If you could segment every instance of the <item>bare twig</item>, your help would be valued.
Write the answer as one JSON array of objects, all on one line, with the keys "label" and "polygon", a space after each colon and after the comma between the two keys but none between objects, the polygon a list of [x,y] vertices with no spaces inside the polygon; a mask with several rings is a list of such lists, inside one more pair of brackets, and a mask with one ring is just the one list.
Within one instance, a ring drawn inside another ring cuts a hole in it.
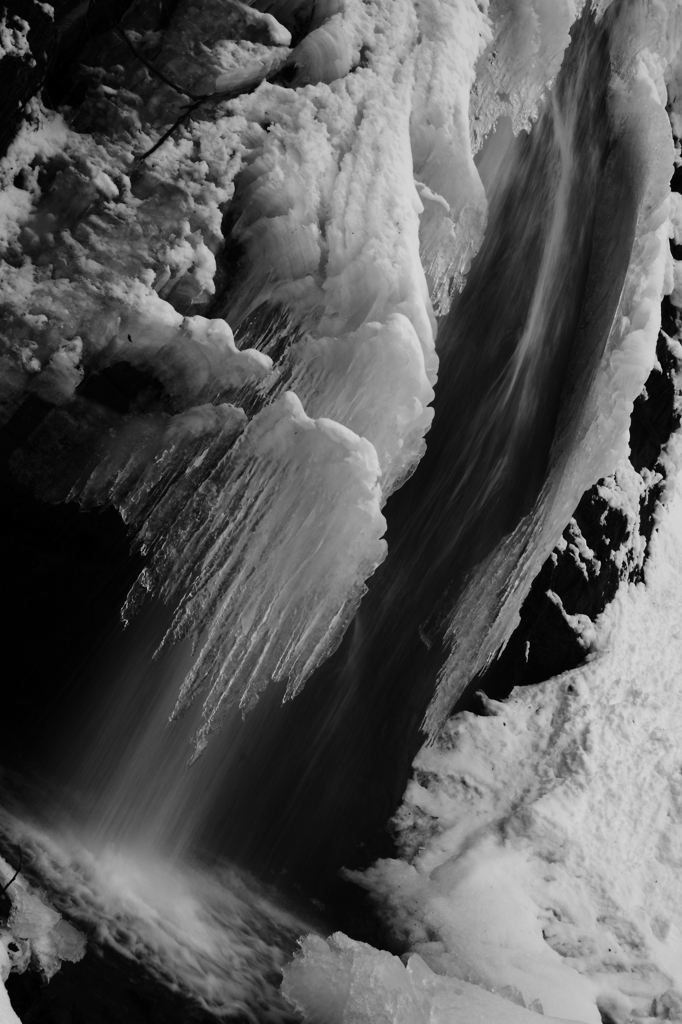
[{"label": "bare twig", "polygon": [[136,157],[136,161],[142,162],[152,155],[182,124],[186,120],[190,117],[194,110],[204,102],[204,97],[191,104],[188,108],[157,141],[152,147],[143,153]]},{"label": "bare twig", "polygon": [[15,881],[21,871],[23,854],[20,846],[17,847],[19,854],[19,865],[11,879],[0,889],[0,895],[3,895],[14,881]]},{"label": "bare twig", "polygon": [[136,157],[136,161],[144,161],[156,151],[191,115],[202,104],[209,101],[223,101],[236,98],[242,95],[247,95],[255,90],[264,81],[269,81],[282,71],[281,67],[270,75],[258,79],[245,88],[224,90],[195,97],[193,101],[173,124],[157,141],[150,149]]},{"label": "bare twig", "polygon": [[251,82],[248,86],[201,94],[192,93],[177,84],[160,71],[138,51],[120,23],[112,17],[112,25],[137,59],[164,83],[168,85],[181,95],[186,96],[192,101],[170,127],[160,137],[153,146],[135,158],[136,162],[142,162],[149,158],[186,121],[199,106],[208,101],[224,101],[253,92],[264,81],[274,80],[281,72],[286,63],[270,73]]}]

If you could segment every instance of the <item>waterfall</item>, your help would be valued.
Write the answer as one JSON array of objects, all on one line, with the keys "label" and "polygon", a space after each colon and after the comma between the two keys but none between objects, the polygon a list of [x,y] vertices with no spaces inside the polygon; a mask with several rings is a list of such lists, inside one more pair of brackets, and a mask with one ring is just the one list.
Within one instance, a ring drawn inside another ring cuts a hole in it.
[{"label": "waterfall", "polygon": [[[140,756],[149,767],[129,770],[129,788],[116,797],[128,808],[139,797],[139,780],[159,772],[161,794],[202,845],[225,852],[243,862],[308,880],[339,868],[361,836],[387,819],[400,798],[413,757],[423,741],[422,721],[441,677],[448,708],[509,633],[524,592],[594,472],[591,466],[568,469],[579,448],[592,390],[621,300],[640,208],[644,172],[636,145],[615,133],[609,102],[611,20],[595,25],[588,12],[577,25],[559,77],[530,134],[509,138],[496,172],[488,170],[489,216],[485,241],[469,272],[467,287],[439,326],[439,380],[427,452],[412,478],[386,503],[389,555],[370,580],[369,590],[342,644],[296,699],[282,708],[283,685],[274,685],[243,722],[237,713],[188,774],[184,762],[190,729],[178,730],[175,773],[157,769],[164,755],[152,753],[149,736],[140,740]],[[164,731],[179,680],[169,677],[168,705],[153,704],[156,728]],[[108,742],[119,752],[131,731],[126,723]],[[450,650],[450,634],[455,627],[464,638]]]},{"label": "waterfall", "polygon": [[[51,889],[56,907],[125,957],[147,957],[149,969],[214,1012],[256,1020],[289,1020],[276,980],[299,932],[329,929],[306,900],[331,900],[338,871],[372,843],[401,802],[418,751],[432,742],[513,634],[524,599],[587,488],[612,473],[625,453],[632,407],[655,363],[661,300],[677,283],[667,244],[678,215],[668,192],[675,154],[662,92],[679,42],[679,10],[656,11],[641,0],[574,10],[450,2],[347,3],[311,7],[305,31],[297,3],[233,4],[229,46],[212,25],[211,5],[182,4],[166,28],[146,28],[140,8],[103,30],[97,85],[68,115],[34,105],[4,163],[16,213],[3,212],[8,383],[3,395],[10,476],[43,501],[115,506],[145,560],[125,603],[126,631],[114,630],[81,674],[76,696],[52,711],[54,739],[35,761],[51,788],[33,801],[41,827],[14,806],[0,821],[5,837],[30,852],[35,880]],[[302,896],[290,910],[255,877]],[[327,956],[312,937],[306,956]]]}]

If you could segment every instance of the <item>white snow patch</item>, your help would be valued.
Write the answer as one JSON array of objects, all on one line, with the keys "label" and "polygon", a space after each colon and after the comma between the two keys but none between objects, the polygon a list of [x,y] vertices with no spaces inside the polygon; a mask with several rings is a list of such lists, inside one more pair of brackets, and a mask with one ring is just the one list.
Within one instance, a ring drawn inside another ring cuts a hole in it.
[{"label": "white snow patch", "polygon": [[6,11],[0,21],[0,60],[8,56],[12,56],[27,61],[34,66],[35,61],[31,54],[30,46],[27,37],[31,27],[26,20],[16,15],[9,15]]}]

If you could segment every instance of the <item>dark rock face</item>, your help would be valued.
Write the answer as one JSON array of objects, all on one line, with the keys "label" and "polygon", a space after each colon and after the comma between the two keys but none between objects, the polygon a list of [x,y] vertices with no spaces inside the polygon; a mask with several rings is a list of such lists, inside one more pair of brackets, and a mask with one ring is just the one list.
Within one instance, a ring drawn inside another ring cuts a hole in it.
[{"label": "dark rock face", "polygon": [[598,482],[583,496],[559,544],[536,577],[521,610],[521,620],[505,650],[474,683],[454,710],[476,710],[479,706],[474,691],[480,691],[497,700],[506,698],[515,686],[536,684],[579,665],[585,657],[589,646],[567,617],[581,615],[595,621],[613,598],[622,580],[637,582],[644,580],[644,567],[667,474],[664,455],[667,442],[680,425],[680,362],[669,339],[679,336],[682,323],[679,312],[666,297],[663,304],[662,329],[657,342],[657,366],[652,370],[644,390],[634,404],[630,430],[630,464],[641,479],[641,492],[635,518],[613,504],[613,493],[618,485],[613,479]]},{"label": "dark rock face", "polygon": [[[64,964],[48,984],[33,970],[21,974],[11,973],[6,985],[12,1005],[23,1024],[142,1024],[214,1024],[217,1018],[192,1000],[172,990],[153,978],[140,966],[105,948],[96,949],[91,947],[84,960],[77,964]],[[231,1018],[237,1024],[241,1024],[238,1018]]]},{"label": "dark rock face", "polygon": [[662,450],[680,423],[680,415],[677,405],[676,375],[679,371],[678,363],[665,338],[677,338],[682,326],[682,318],[667,296],[662,303],[662,331],[659,336],[656,355],[660,368],[654,368],[647,381],[645,391],[637,399],[634,406],[630,429],[630,460],[635,470],[641,474],[643,469],[655,470],[659,462]]},{"label": "dark rock face", "polygon": [[[127,529],[113,508],[84,512],[74,503],[54,505],[40,501],[8,471],[6,450],[0,462],[0,556],[6,588],[3,612],[4,644],[3,660],[5,681],[0,728],[0,746],[3,766],[26,770],[40,757],[51,735],[55,713],[79,698],[79,683],[73,682],[82,663],[92,659],[103,634],[119,626],[119,610],[128,590],[142,568],[142,558],[132,553]],[[17,438],[0,431],[6,449]]]},{"label": "dark rock face", "polygon": [[8,0],[3,7],[9,29],[21,30],[22,24],[28,24],[29,30],[25,34],[30,54],[9,53],[0,60],[0,157],[4,156],[24,117],[24,106],[36,93],[43,83],[48,68],[49,58],[55,47],[55,28],[53,19],[44,9],[43,5],[39,5],[31,0]]},{"label": "dark rock face", "polygon": [[[84,3],[74,0],[53,0],[51,14],[46,5],[29,0],[8,0],[3,6],[8,28],[21,31],[28,45],[27,53],[9,53],[0,59],[0,157],[4,156],[24,119],[26,104],[42,90],[42,100],[49,107],[57,108],[60,104],[80,98],[73,92],[81,85],[74,73],[74,65],[85,45],[109,28],[130,5],[129,0],[109,0],[105,3],[94,0]],[[149,7],[162,11],[164,4],[158,0]]]}]

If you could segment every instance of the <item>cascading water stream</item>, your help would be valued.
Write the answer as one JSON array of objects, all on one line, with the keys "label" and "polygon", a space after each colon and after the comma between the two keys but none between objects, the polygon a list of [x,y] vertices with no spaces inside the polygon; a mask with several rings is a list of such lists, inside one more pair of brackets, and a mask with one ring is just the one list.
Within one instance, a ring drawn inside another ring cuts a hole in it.
[{"label": "cascading water stream", "polygon": [[[121,966],[188,996],[193,1008],[251,1024],[288,1024],[294,1015],[280,990],[281,972],[302,932],[336,928],[377,943],[363,890],[337,878],[339,869],[376,863],[420,748],[468,697],[479,675],[513,632],[521,604],[586,489],[620,464],[634,400],[651,370],[661,296],[679,283],[667,249],[670,230],[682,235],[682,206],[666,199],[673,154],[665,102],[663,16],[642,0],[583,10],[567,36],[575,10],[503,12],[464,0],[405,1],[393,32],[391,3],[358,4],[303,32],[303,52],[275,18],[299,3],[237,5],[214,27],[209,0],[187,1],[160,30],[139,37],[162,50],[145,64],[127,39],[128,65],[117,65],[124,29],[106,44],[101,80],[70,121],[38,113],[19,141],[33,157],[13,180],[21,212],[7,253],[18,347],[34,328],[41,339],[11,353],[24,391],[8,391],[2,471],[25,505],[77,500],[85,510],[108,504],[114,532],[125,522],[148,562],[120,566],[116,587],[137,576],[127,607],[138,610],[127,630],[93,642],[86,615],[71,615],[93,656],[70,689],[59,680],[35,712],[31,757],[3,750],[4,765],[18,764],[20,792],[33,766],[39,784],[15,803],[9,776],[0,814],[0,877],[24,855],[23,878],[48,890],[25,898],[52,925],[20,941],[41,943],[58,966],[85,945],[56,911],[95,939],[115,987]],[[271,62],[228,100],[197,77],[207,57],[239,62],[247,53]],[[159,70],[174,111],[185,87],[202,94],[165,140]],[[635,509],[640,479],[652,504],[662,492],[654,455],[626,495]],[[465,274],[466,284],[441,320],[434,359],[432,310]],[[101,126],[109,96],[127,110],[108,136]],[[473,161],[466,134],[479,144],[501,109],[507,110]],[[99,985],[91,957],[82,966],[92,988]],[[8,718],[31,701],[12,693]],[[539,62],[532,72],[518,70],[525,52]],[[240,308],[247,326],[218,317]],[[6,915],[0,957],[14,935]],[[292,66],[321,78],[288,80]],[[434,95],[447,79],[456,99]],[[349,60],[326,61],[339,44]],[[41,952],[23,945],[24,965]]]},{"label": "cascading water stream", "polygon": [[322,891],[360,839],[385,822],[401,796],[412,759],[423,739],[419,729],[448,655],[447,624],[453,617],[466,625],[456,697],[478,667],[475,661],[500,615],[506,628],[517,606],[503,604],[515,575],[527,588],[542,555],[528,541],[539,522],[558,534],[579,495],[561,493],[562,477],[619,302],[638,211],[638,171],[614,125],[610,102],[610,41],[617,15],[608,15],[597,25],[589,12],[575,26],[561,72],[531,133],[514,139],[504,123],[479,157],[490,202],[488,229],[463,293],[439,327],[440,376],[426,454],[413,477],[387,503],[389,557],[370,581],[370,589],[340,648],[309,682],[301,696],[281,707],[284,686],[273,684],[244,722],[236,713],[194,766],[186,768],[196,715],[167,726],[180,681],[192,660],[187,651],[167,653],[145,679],[150,651],[162,637],[167,619],[158,611],[133,629],[127,672],[115,680],[98,710],[88,754],[64,774],[81,794],[95,842],[123,841],[181,856],[191,850],[222,856],[278,876],[283,871],[313,890]]},{"label": "cascading water stream", "polygon": [[[475,613],[468,633],[480,652],[495,618],[490,609],[479,615],[476,601],[498,599],[518,568],[528,536],[506,551],[502,541],[543,518],[558,533],[573,507],[564,508],[566,493],[557,496],[566,458],[574,444],[591,378],[599,364],[619,302],[637,218],[638,171],[613,127],[609,106],[611,18],[597,26],[587,13],[573,30],[573,40],[552,95],[533,130],[512,143],[497,181],[493,183],[486,241],[472,266],[464,292],[440,327],[441,370],[427,452],[415,475],[387,504],[389,556],[370,581],[370,590],[340,649],[292,704],[279,708],[282,691],[275,686],[243,724],[233,723],[219,743],[230,752],[213,793],[221,817],[209,817],[195,833],[205,845],[275,872],[284,868],[301,880],[326,877],[343,863],[358,840],[387,819],[400,797],[412,759],[422,739],[419,728],[447,656],[446,625],[449,616]],[[472,573],[502,551],[504,563],[492,579],[479,579],[473,593],[464,591]],[[464,684],[472,677],[476,662],[469,651],[461,657]]]}]

